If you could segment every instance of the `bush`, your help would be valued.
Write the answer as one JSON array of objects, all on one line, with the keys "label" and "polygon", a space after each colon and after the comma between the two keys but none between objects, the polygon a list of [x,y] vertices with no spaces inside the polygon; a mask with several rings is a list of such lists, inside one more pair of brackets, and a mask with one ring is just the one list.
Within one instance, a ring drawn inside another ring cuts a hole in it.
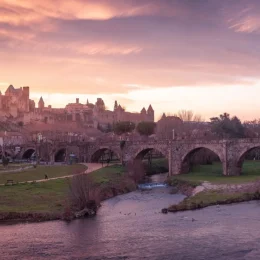
[{"label": "bush", "polygon": [[140,122],[137,126],[136,128],[137,132],[141,135],[149,136],[153,134],[154,134],[156,125],[156,123],[152,122]]},{"label": "bush", "polygon": [[113,130],[115,134],[120,135],[125,133],[132,132],[135,128],[135,124],[133,122],[127,121],[123,121],[119,122],[116,122],[113,126]]},{"label": "bush", "polygon": [[96,210],[100,203],[100,188],[96,185],[93,182],[87,175],[81,174],[82,175],[77,175],[72,178],[71,179],[69,184],[70,192],[69,197],[71,204],[72,208],[74,208],[77,210],[81,210],[85,208],[89,208],[92,210],[96,211]]}]

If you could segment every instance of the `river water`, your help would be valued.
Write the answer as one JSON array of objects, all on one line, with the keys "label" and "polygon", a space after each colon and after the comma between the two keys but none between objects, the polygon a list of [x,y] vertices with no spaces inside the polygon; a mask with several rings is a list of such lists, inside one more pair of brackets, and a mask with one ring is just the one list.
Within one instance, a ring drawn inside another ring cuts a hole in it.
[{"label": "river water", "polygon": [[[259,202],[253,202],[222,206],[209,207],[201,210],[164,214],[160,213],[161,209],[173,203],[177,203],[185,197],[181,194],[171,195],[168,188],[156,188],[146,191],[136,191],[110,199],[104,202],[95,218],[76,220],[69,223],[57,221],[29,224],[21,224],[0,226],[0,259],[24,259],[28,260],[43,259],[69,259],[73,260],[80,259],[102,259],[106,260],[117,259],[172,259],[176,260],[219,259],[260,259],[260,206]],[[161,180],[156,176],[153,181],[157,182]]]}]

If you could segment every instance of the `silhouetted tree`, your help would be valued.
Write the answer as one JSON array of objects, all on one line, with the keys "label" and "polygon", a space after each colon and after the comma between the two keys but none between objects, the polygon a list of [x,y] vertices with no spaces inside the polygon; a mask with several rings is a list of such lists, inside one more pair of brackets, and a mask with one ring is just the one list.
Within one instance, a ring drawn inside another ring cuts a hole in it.
[{"label": "silhouetted tree", "polygon": [[245,136],[245,128],[239,119],[235,116],[231,118],[229,114],[227,113],[223,113],[225,114],[222,114],[218,117],[214,117],[210,119],[211,121],[211,129],[213,133],[215,133],[218,137],[223,138],[244,138]]},{"label": "silhouetted tree", "polygon": [[113,125],[113,129],[114,133],[120,135],[128,132],[132,132],[135,128],[135,124],[133,122],[127,121],[121,121],[123,122],[118,122]]},{"label": "silhouetted tree", "polygon": [[243,125],[244,125],[246,132],[247,133],[245,133],[247,137],[260,137],[260,119],[254,119],[256,120],[249,121],[245,121]]},{"label": "silhouetted tree", "polygon": [[137,126],[136,128],[137,132],[141,135],[149,136],[153,134],[154,134],[156,125],[156,123],[152,122],[140,122]]},{"label": "silhouetted tree", "polygon": [[177,114],[173,115],[179,118],[184,122],[187,121],[200,122],[204,121],[201,116],[202,115],[194,114],[194,112],[190,110],[181,110],[177,112]]}]

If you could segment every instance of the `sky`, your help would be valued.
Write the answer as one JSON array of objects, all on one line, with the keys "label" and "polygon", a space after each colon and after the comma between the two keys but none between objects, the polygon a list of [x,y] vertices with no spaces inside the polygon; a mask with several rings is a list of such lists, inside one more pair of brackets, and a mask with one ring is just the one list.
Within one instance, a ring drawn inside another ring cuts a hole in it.
[{"label": "sky", "polygon": [[225,112],[238,116],[243,120],[249,120],[260,117],[260,0],[254,0],[91,0],[46,0],[42,1],[28,0],[0,0],[0,88],[3,92],[11,83],[15,87],[30,86],[31,98],[37,102],[42,95],[46,105],[50,104],[54,107],[62,107],[79,97],[82,104],[88,100],[94,103],[98,97],[103,98],[108,108],[112,110],[115,99],[129,111],[139,112],[142,108],[152,104],[157,119],[164,113],[173,114],[180,110],[191,110],[207,119]]}]

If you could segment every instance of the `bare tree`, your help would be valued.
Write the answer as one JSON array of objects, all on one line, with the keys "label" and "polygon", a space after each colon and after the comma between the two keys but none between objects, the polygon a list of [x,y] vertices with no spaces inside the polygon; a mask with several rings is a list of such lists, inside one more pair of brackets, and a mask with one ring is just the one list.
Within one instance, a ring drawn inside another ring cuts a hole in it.
[{"label": "bare tree", "polygon": [[197,122],[202,122],[204,121],[201,115],[197,114],[193,114],[195,113],[191,110],[179,110],[175,115],[175,116],[180,118],[182,121],[187,122],[185,121],[192,122],[190,121]]},{"label": "bare tree", "polygon": [[70,190],[69,196],[71,204],[71,207],[75,209],[76,210],[82,210],[86,208],[91,211],[95,214],[98,206],[99,206],[100,202],[100,188],[96,185],[93,182],[89,176],[82,174],[74,176],[71,180],[69,184]]},{"label": "bare tree", "polygon": [[242,124],[245,126],[246,134],[247,137],[260,137],[260,119],[255,119],[251,121],[246,121]]}]

